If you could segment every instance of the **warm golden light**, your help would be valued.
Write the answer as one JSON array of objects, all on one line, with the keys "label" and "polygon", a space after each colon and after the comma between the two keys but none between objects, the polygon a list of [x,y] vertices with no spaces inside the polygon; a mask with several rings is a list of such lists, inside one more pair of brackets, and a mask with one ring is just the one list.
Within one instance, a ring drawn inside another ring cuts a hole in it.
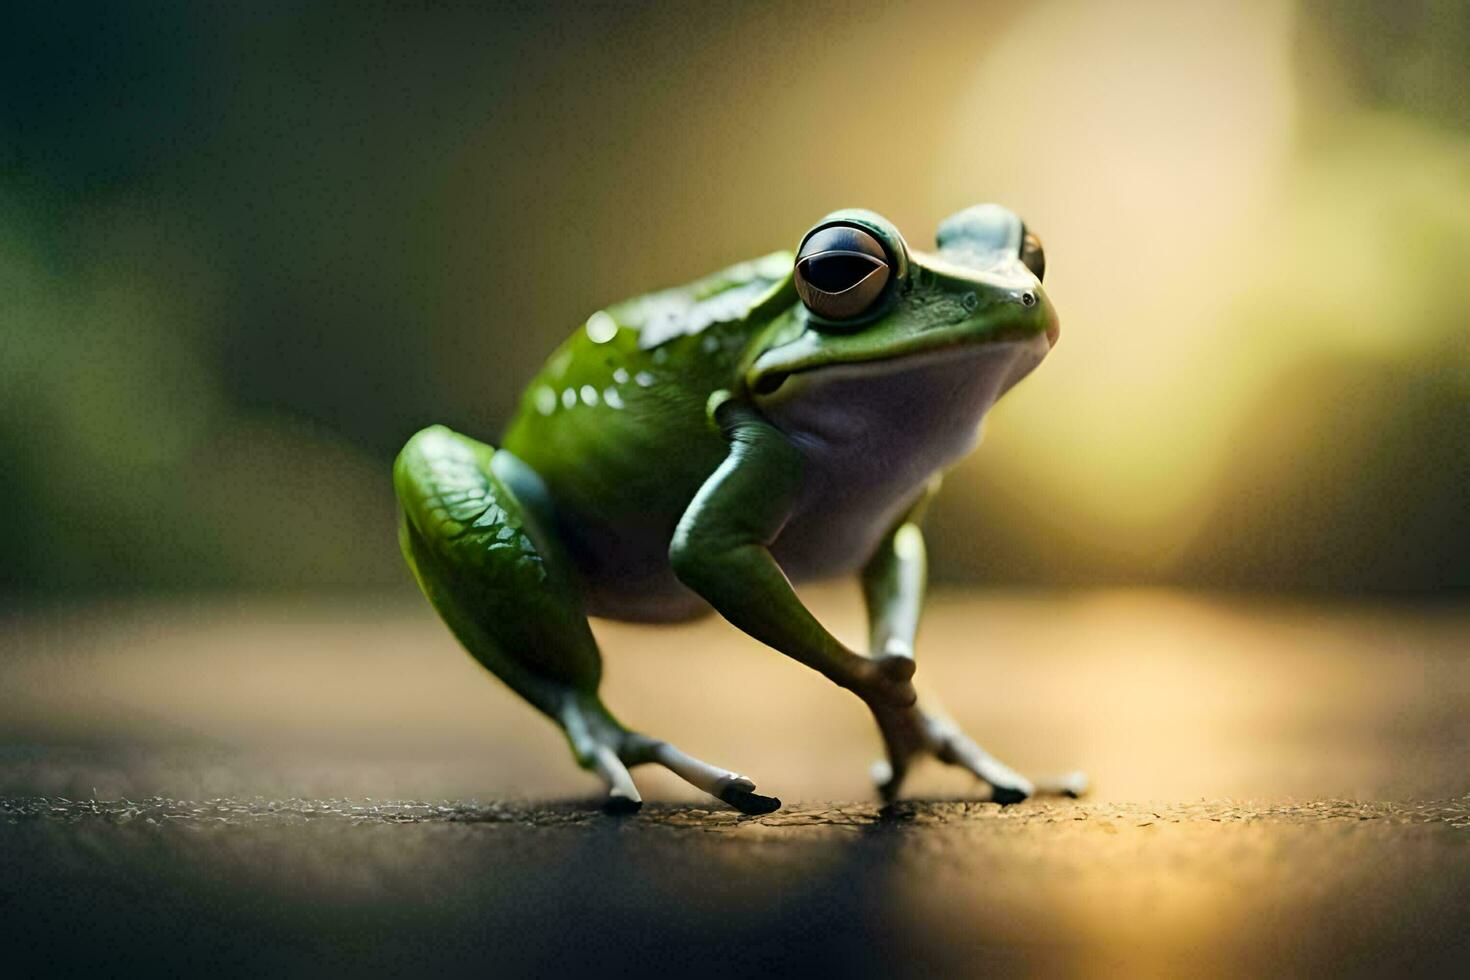
[{"label": "warm golden light", "polygon": [[[547,351],[610,302],[795,243],[812,220],[842,205],[878,209],[926,249],[941,218],[979,200],[1006,202],[1047,242],[1047,288],[1061,314],[1062,339],[1046,365],[997,408],[983,449],[956,470],[934,514],[938,578],[1036,583],[1127,582],[1429,590],[1467,583],[1463,541],[1430,530],[1453,524],[1466,421],[1470,238],[1469,140],[1442,74],[1460,70],[1434,46],[1453,43],[1453,24],[1412,35],[1420,61],[1381,51],[1370,20],[1288,3],[926,5],[853,18],[838,10],[807,10],[796,36],[781,13],[754,9],[671,58],[654,14],[578,21],[555,47],[453,64],[454,117],[437,124],[357,79],[350,46],[321,51],[315,70],[337,96],[303,97],[292,111],[317,141],[274,157],[269,209],[255,205],[253,153],[270,151],[271,88],[246,73],[216,138],[241,152],[200,161],[167,195],[0,175],[0,264],[10,300],[0,381],[6,439],[33,518],[15,525],[15,584],[81,589],[103,584],[401,584],[383,466],[407,433],[440,418],[493,438]],[[349,96],[372,102],[375,175],[355,179],[364,157],[339,108]],[[108,143],[75,149],[80,174],[105,171]],[[1372,502],[1390,484],[1421,520]],[[62,541],[36,528],[75,527]],[[1380,560],[1401,541],[1404,561]],[[1412,467],[1416,455],[1452,464]]]}]

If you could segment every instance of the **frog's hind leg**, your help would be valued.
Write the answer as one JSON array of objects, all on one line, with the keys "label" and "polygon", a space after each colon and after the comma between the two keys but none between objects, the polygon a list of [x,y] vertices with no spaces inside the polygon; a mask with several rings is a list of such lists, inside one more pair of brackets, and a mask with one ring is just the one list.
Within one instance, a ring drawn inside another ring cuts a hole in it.
[{"label": "frog's hind leg", "polygon": [[780,801],[754,794],[752,781],[688,756],[667,743],[627,730],[600,701],[601,660],[568,561],[547,529],[545,488],[533,470],[513,455],[435,425],[417,434],[405,445],[394,467],[395,488],[402,507],[400,538],[404,555],[426,596],[473,657],[564,730],[578,764],[596,773],[608,787],[607,809],[626,813],[638,809],[642,800],[628,770],[632,766],[654,762],[744,812],[770,812]]}]

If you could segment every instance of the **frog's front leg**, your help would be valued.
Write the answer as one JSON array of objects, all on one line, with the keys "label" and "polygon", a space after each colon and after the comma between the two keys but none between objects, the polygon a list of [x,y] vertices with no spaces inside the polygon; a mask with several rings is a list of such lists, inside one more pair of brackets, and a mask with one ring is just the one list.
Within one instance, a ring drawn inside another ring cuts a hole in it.
[{"label": "frog's front leg", "polygon": [[[992,786],[992,800],[1003,803],[1016,803],[1038,793],[1075,796],[1086,790],[1086,777],[1079,773],[1040,783],[1034,783],[986,752],[938,707],[928,695],[909,706],[873,705],[873,711],[885,744],[887,759],[874,764],[873,777],[884,800],[896,799],[914,759],[929,754],[948,764],[960,766]],[[919,520],[938,486],[936,478],[919,502],[893,526],[863,570],[862,585],[869,616],[871,649],[890,655],[912,655],[927,579],[927,555]]]},{"label": "frog's front leg", "polygon": [[859,695],[870,705],[912,705],[916,696],[912,685],[913,661],[909,656],[865,657],[847,648],[824,627],[803,604],[768,548],[789,517],[802,483],[803,457],[787,437],[746,404],[731,400],[717,407],[714,416],[729,442],[729,454],[696,495],[680,521],[671,544],[670,560],[677,577],[736,627]]}]

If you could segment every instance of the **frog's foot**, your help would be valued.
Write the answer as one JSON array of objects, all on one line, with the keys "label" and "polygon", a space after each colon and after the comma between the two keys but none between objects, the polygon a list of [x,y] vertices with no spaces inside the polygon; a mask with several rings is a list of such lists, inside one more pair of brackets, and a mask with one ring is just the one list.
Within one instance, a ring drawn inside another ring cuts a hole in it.
[{"label": "frog's foot", "polygon": [[1081,796],[1088,786],[1086,776],[1078,772],[1054,779],[1033,782],[990,755],[948,718],[936,711],[926,710],[917,704],[904,708],[875,708],[875,715],[885,742],[887,760],[875,763],[872,769],[873,780],[886,803],[898,797],[912,762],[921,755],[930,755],[947,764],[959,766],[992,786],[991,800],[1003,804],[1020,802],[1034,795]]},{"label": "frog's foot", "polygon": [[629,766],[650,763],[660,765],[685,781],[747,815],[758,815],[773,812],[781,807],[780,799],[755,793],[755,782],[730,770],[710,764],[688,755],[669,743],[630,732],[624,739],[622,756]]},{"label": "frog's foot", "polygon": [[661,765],[684,781],[748,815],[768,814],[781,809],[781,801],[773,796],[762,796],[756,792],[756,783],[740,774],[685,754],[666,742],[633,732],[620,732],[612,738],[602,739],[588,751],[585,767],[595,770],[607,786],[607,799],[602,808],[611,814],[630,814],[642,809],[642,798],[628,770],[636,765],[654,764]]},{"label": "frog's foot", "polygon": [[567,733],[578,763],[584,768],[595,772],[607,786],[608,796],[603,806],[608,813],[623,814],[636,812],[642,805],[642,798],[629,772],[631,768],[647,764],[660,765],[688,783],[748,815],[769,813],[781,808],[780,799],[756,794],[753,781],[730,770],[710,764],[688,755],[669,743],[626,729],[612,716],[595,696],[582,694],[564,700],[558,719]]}]

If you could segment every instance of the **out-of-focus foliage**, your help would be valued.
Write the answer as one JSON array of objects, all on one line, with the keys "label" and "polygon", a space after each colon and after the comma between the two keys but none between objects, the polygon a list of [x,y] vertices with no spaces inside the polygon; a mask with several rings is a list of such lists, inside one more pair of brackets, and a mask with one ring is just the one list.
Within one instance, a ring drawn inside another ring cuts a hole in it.
[{"label": "out-of-focus foliage", "polygon": [[884,211],[922,248],[945,214],[981,199],[1011,203],[1044,238],[1064,337],[1049,361],[996,411],[985,448],[953,474],[934,516],[936,574],[952,579],[1042,583],[1151,582],[1287,588],[1437,591],[1470,587],[1470,58],[1470,8],[1454,2],[1217,3],[920,4],[696,11],[670,4],[364,12],[351,5],[260,4],[234,10],[155,4],[11,13],[0,54],[0,587],[26,592],[237,586],[276,588],[408,583],[395,552],[388,460],[411,430],[437,420],[492,437],[542,356],[592,308],[793,242],[822,213],[852,203]]}]

